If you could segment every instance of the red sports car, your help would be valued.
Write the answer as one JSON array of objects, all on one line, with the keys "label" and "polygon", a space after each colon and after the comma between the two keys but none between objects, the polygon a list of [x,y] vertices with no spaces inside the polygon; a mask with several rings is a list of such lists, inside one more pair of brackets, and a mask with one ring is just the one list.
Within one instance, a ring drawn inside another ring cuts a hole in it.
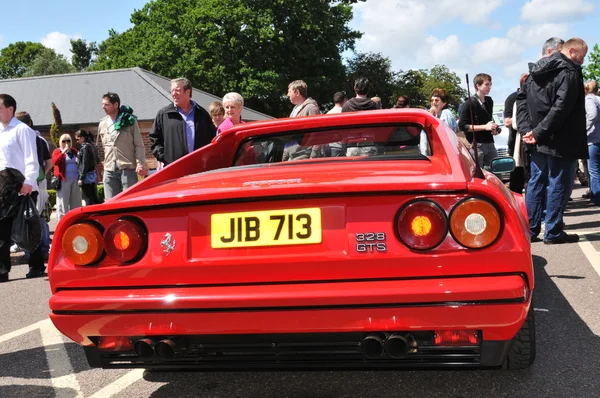
[{"label": "red sports car", "polygon": [[[527,368],[535,359],[535,324],[531,303],[534,284],[526,211],[522,196],[510,192],[493,173],[478,169],[468,151],[447,126],[423,110],[378,111],[277,120],[240,125],[216,137],[212,143],[184,157],[102,205],[88,206],[69,212],[58,225],[48,266],[51,286],[50,317],[60,331],[83,347],[91,367],[235,369],[426,367],[488,367]],[[493,161],[492,171],[515,167],[510,157]]]}]

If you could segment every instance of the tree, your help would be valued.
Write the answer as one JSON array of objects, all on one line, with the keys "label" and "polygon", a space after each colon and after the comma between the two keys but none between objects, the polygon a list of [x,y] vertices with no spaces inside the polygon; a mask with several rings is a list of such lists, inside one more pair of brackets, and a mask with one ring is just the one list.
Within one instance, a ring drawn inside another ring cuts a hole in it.
[{"label": "tree", "polygon": [[457,110],[459,105],[466,99],[467,95],[466,89],[462,88],[461,84],[461,80],[455,73],[450,71],[445,65],[436,65],[428,73],[422,88],[422,93],[426,100],[426,108],[429,104],[428,100],[433,90],[437,88],[445,89],[449,95],[448,105],[455,110]]},{"label": "tree", "polygon": [[57,54],[54,50],[44,47],[29,66],[23,76],[27,77],[49,75],[70,73],[75,72],[74,68],[66,59],[62,54]]},{"label": "tree", "polygon": [[461,87],[461,80],[455,73],[450,71],[445,65],[436,65],[430,70],[423,69],[419,70],[409,70],[405,72],[402,71],[397,74],[396,90],[395,95],[405,95],[409,97],[411,101],[411,106],[429,109],[429,101],[432,91],[437,88],[445,89],[449,95],[449,99],[448,103],[449,107],[456,110],[461,103],[466,99],[467,94],[465,89]]},{"label": "tree", "polygon": [[53,122],[50,128],[50,136],[55,147],[60,149],[60,129],[62,126],[62,119],[60,111],[52,101],[51,105],[53,117]]},{"label": "tree", "polygon": [[0,51],[0,79],[18,78],[23,76],[34,60],[45,47],[41,43],[27,42],[21,42],[10,43],[9,45]]},{"label": "tree", "polygon": [[329,102],[332,94],[344,85],[345,71],[341,59],[341,52],[354,48],[355,42],[362,34],[347,27],[353,15],[351,5],[361,0],[305,0],[301,2],[290,0],[155,0],[132,14],[131,21],[134,26],[123,33],[109,31],[109,38],[99,45],[94,70],[121,68],[138,66],[168,77],[187,77],[198,88],[220,95],[230,91],[236,91],[243,95],[248,106],[275,116],[287,115],[292,107],[285,95],[289,82],[299,79],[307,81],[310,96],[321,102]]},{"label": "tree", "polygon": [[72,56],[71,61],[72,65],[79,71],[83,71],[91,65],[93,56],[98,52],[97,45],[93,42],[87,43],[85,40],[79,39],[74,40],[72,39],[70,40]]},{"label": "tree", "polygon": [[426,97],[423,93],[423,87],[427,78],[427,70],[411,70],[398,72],[396,76],[396,91],[394,95],[396,98],[401,95],[405,95],[410,99],[412,107],[426,107],[427,105]]},{"label": "tree", "polygon": [[352,94],[354,82],[358,77],[365,77],[369,79],[370,85],[369,95],[374,96],[379,96],[382,100],[384,109],[390,107],[397,101],[394,93],[396,84],[395,79],[395,75],[391,67],[391,62],[389,58],[383,56],[379,53],[359,53],[348,61],[347,70],[347,76],[349,91]]},{"label": "tree", "polygon": [[600,83],[600,49],[597,43],[593,47],[591,54],[589,52],[587,63],[584,65],[583,70],[584,78],[587,80],[594,80]]}]

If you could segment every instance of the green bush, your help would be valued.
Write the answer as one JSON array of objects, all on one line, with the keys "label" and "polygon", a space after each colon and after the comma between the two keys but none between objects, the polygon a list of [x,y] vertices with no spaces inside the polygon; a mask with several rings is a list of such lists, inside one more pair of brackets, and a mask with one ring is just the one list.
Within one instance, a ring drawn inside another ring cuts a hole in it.
[{"label": "green bush", "polygon": [[56,191],[54,190],[49,189],[47,190],[48,194],[48,200],[50,203],[52,208],[54,209],[56,204]]},{"label": "green bush", "polygon": [[98,198],[100,201],[100,203],[103,203],[105,198],[104,192],[104,188],[103,184],[98,184],[97,187],[97,192]]},{"label": "green bush", "polygon": [[[48,200],[50,203],[53,209],[55,208],[56,204],[56,191],[54,190],[49,189],[47,190],[48,194]],[[104,188],[102,184],[98,184],[100,185],[97,185],[97,190],[98,198],[100,199],[101,203],[104,202]]]}]

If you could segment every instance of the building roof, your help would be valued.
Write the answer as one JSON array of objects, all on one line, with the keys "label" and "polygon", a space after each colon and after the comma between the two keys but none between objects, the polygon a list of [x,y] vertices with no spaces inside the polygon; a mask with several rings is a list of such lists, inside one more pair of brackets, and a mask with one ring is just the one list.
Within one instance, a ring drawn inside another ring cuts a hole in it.
[{"label": "building roof", "polygon": [[[102,95],[108,92],[118,93],[123,105],[130,106],[139,120],[154,120],[158,110],[172,102],[169,79],[140,68],[132,68],[24,78],[0,80],[0,93],[7,93],[14,97],[17,102],[17,111],[28,111],[36,127],[52,125],[53,121],[51,103],[55,103],[61,113],[63,124],[68,125],[97,123],[106,115],[101,107]],[[210,103],[221,98],[194,88],[192,95],[192,99],[207,110]],[[245,107],[242,113],[244,120],[259,120],[272,119],[272,117]]]}]

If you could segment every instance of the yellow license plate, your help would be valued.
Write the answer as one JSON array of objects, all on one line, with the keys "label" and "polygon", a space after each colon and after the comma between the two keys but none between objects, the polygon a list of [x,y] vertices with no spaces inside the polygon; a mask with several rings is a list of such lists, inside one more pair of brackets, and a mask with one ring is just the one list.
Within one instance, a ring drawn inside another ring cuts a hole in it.
[{"label": "yellow license plate", "polygon": [[290,209],[216,214],[211,214],[211,248],[220,248],[253,247],[262,246],[297,245],[320,243],[322,241],[321,212],[320,208],[304,208],[302,209]]}]

